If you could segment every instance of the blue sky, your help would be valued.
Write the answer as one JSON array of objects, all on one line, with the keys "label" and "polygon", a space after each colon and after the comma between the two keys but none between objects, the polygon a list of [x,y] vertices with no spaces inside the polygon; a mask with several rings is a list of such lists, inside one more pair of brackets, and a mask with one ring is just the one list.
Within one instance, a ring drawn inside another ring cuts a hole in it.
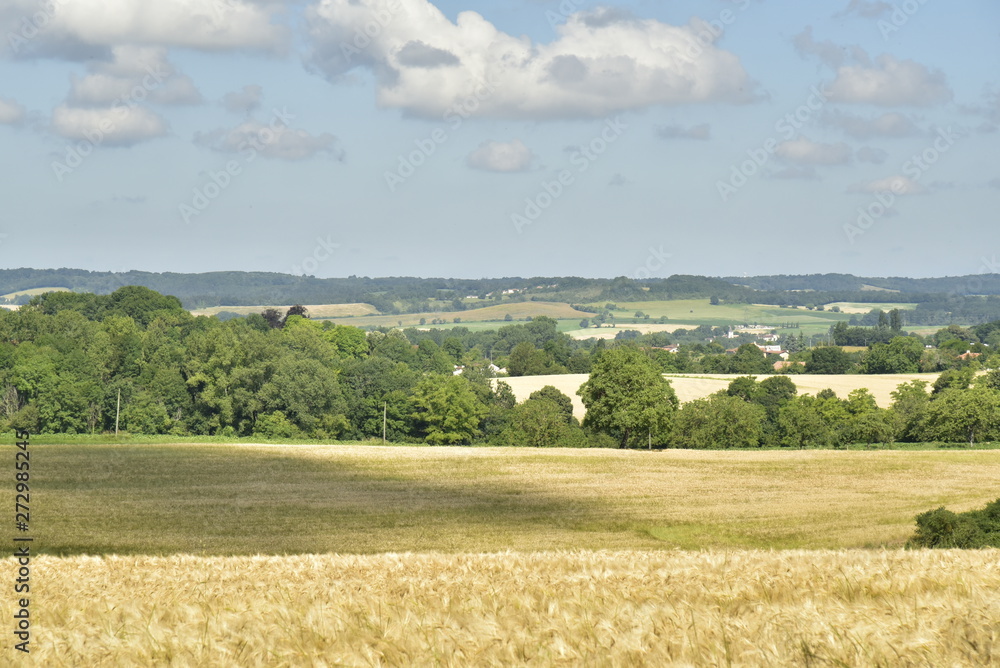
[{"label": "blue sky", "polygon": [[294,2],[263,0],[7,0],[0,9],[0,167],[5,205],[0,210],[1,266],[66,267],[119,271],[272,271],[320,276],[664,276],[839,272],[869,275],[937,276],[1000,271],[1000,164],[1000,4],[987,0],[779,2],[775,0],[676,2],[337,0]]}]

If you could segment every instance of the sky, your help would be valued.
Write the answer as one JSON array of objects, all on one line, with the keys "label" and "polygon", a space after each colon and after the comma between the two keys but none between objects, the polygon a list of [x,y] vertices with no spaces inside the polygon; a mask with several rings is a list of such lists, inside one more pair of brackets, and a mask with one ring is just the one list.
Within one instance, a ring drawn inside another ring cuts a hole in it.
[{"label": "sky", "polygon": [[993,0],[664,1],[640,0],[317,0],[5,0],[0,7],[0,267],[75,268],[104,271],[268,271],[321,277],[374,276],[462,277],[559,276],[658,278],[678,274],[725,276],[840,272],[868,276],[937,276],[1000,272],[1000,129],[1000,4]]}]

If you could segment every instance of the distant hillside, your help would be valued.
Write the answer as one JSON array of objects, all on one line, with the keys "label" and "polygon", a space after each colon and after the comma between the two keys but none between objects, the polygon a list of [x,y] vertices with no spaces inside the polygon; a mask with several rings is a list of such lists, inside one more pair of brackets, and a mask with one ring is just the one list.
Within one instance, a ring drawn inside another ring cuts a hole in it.
[{"label": "distant hillside", "polygon": [[1000,274],[985,274],[966,276],[920,279],[897,277],[882,278],[870,277],[858,277],[847,274],[815,274],[811,275],[780,275],[749,277],[726,277],[724,281],[762,291],[805,291],[828,292],[851,291],[870,291],[878,289],[914,294],[1000,295]]},{"label": "distant hillside", "polygon": [[[467,279],[395,277],[318,278],[275,273],[226,271],[191,274],[131,271],[122,273],[98,272],[76,269],[18,269],[0,269],[0,295],[60,286],[73,291],[108,294],[125,285],[138,285],[178,298],[187,309],[294,304],[329,305],[366,304],[382,315],[440,313],[522,302],[544,302],[570,304],[597,304],[718,298],[722,303],[812,307],[837,302],[858,302],[884,304],[917,304],[907,317],[908,324],[938,325],[952,322],[988,322],[1000,316],[1000,274],[924,279],[858,277],[846,274],[714,278],[682,275],[640,281],[624,277],[596,279],[573,277],[555,277]],[[991,295],[988,299],[968,295]]]}]

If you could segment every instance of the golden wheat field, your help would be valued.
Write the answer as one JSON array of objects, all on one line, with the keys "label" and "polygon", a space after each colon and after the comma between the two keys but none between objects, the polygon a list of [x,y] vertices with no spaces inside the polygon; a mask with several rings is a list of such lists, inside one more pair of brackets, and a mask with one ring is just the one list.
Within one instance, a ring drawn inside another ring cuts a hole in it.
[{"label": "golden wheat field", "polygon": [[[789,375],[800,394],[809,393],[814,395],[825,388],[833,389],[840,398],[846,398],[853,389],[866,388],[871,392],[879,406],[886,408],[892,403],[891,394],[900,384],[922,379],[932,385],[939,373],[924,374],[875,374],[867,375],[853,374],[837,375],[809,374]],[[526,400],[530,394],[546,385],[552,385],[571,398],[574,408],[574,414],[579,420],[585,416],[585,407],[576,393],[579,388],[588,378],[588,374],[564,374],[554,375],[510,377],[501,379],[510,385],[519,402]],[[742,374],[665,374],[681,402],[704,398],[717,391],[726,389],[731,381]],[[768,376],[761,375],[756,378],[761,381]]]},{"label": "golden wheat field", "polygon": [[[315,318],[327,318],[351,316],[361,316],[379,313],[373,306],[363,303],[348,303],[346,304],[329,304],[305,305],[309,316]],[[279,305],[277,306],[221,306],[192,310],[192,315],[198,316],[202,315],[212,316],[222,312],[236,313],[243,316],[255,313],[260,313],[269,308],[277,310],[284,314],[292,305]]]},{"label": "golden wheat field", "polygon": [[1000,555],[998,551],[919,551],[549,552],[545,553],[325,555],[277,557],[40,557],[35,564],[32,666],[633,666],[687,665],[698,666],[986,666],[1000,662]]}]

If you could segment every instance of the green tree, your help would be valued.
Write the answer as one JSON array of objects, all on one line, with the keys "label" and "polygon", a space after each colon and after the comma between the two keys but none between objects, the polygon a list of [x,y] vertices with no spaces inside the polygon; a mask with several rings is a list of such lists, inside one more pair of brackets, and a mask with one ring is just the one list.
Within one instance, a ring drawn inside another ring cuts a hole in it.
[{"label": "green tree", "polygon": [[782,442],[784,446],[801,448],[810,447],[828,447],[836,442],[836,436],[823,409],[825,404],[831,399],[822,399],[806,394],[794,398],[781,408],[779,414],[779,423],[783,437]]},{"label": "green tree", "polygon": [[890,444],[895,441],[896,425],[889,410],[877,409],[853,414],[849,419],[847,431],[847,438],[852,442],[864,443],[870,447],[874,443]]},{"label": "green tree", "polygon": [[912,442],[922,439],[926,417],[926,411],[930,401],[930,397],[927,392],[927,381],[914,380],[907,383],[899,384],[891,394],[893,402],[890,408],[890,416],[894,422],[897,435],[903,440]]},{"label": "green tree", "polygon": [[426,442],[434,444],[470,444],[480,433],[480,423],[486,413],[486,409],[469,386],[469,382],[460,376],[431,376],[420,382],[414,389],[412,400],[412,417]]},{"label": "green tree", "polygon": [[984,386],[976,386],[966,390],[946,389],[927,406],[927,418],[924,428],[924,436],[929,440],[936,440],[948,442],[968,442],[970,447],[978,441],[994,440],[1000,437],[1000,391]]},{"label": "green tree", "polygon": [[839,346],[822,346],[812,350],[804,370],[808,374],[843,374],[848,372],[852,365],[849,356]]},{"label": "green tree", "polygon": [[586,436],[575,420],[567,421],[561,406],[555,401],[547,397],[531,398],[514,408],[509,425],[495,442],[499,444],[532,447],[581,447],[586,444]]},{"label": "green tree", "polygon": [[529,395],[529,400],[548,400],[554,403],[563,417],[563,420],[568,424],[573,421],[573,407],[571,398],[551,385],[547,385]]},{"label": "green tree", "polygon": [[755,345],[747,343],[740,346],[732,357],[729,362],[730,373],[748,374],[761,373],[768,373],[773,371],[771,365],[767,362],[766,357],[762,350]]},{"label": "green tree", "polygon": [[705,399],[694,400],[684,404],[677,413],[674,422],[673,446],[682,448],[703,449],[747,448],[760,446],[764,437],[764,423],[766,419],[766,412],[761,406],[747,402],[735,396],[717,394]]},{"label": "green tree", "polygon": [[658,445],[664,445],[669,439],[672,418],[679,402],[669,382],[663,378],[655,364],[641,351],[632,347],[619,347],[606,350],[594,364],[589,378],[578,391],[587,410],[584,426],[609,435],[617,440],[621,448],[645,445],[650,440]]},{"label": "green tree", "polygon": [[522,342],[515,346],[508,357],[507,368],[509,375],[513,377],[521,376],[542,375],[552,372],[547,355],[529,342]]},{"label": "green tree", "polygon": [[892,374],[915,373],[919,372],[919,365],[924,349],[920,341],[912,337],[903,337],[899,336],[891,339],[888,344],[875,343],[862,361],[862,372],[869,374]]}]

